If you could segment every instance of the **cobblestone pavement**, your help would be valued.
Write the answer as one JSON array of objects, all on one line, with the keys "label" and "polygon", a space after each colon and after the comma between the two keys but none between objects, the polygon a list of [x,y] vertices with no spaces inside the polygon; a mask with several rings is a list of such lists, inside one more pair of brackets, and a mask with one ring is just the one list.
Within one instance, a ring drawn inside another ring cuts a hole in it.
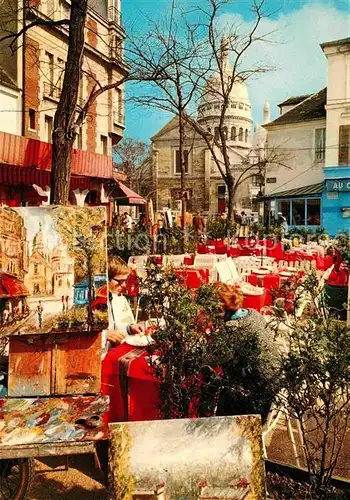
[{"label": "cobblestone pavement", "polygon": [[95,466],[93,455],[80,455],[69,458],[69,471],[63,470],[65,466],[65,460],[60,458],[52,458],[41,461],[36,461],[36,475],[33,487],[28,500],[107,500],[107,493],[102,483],[102,475]]}]

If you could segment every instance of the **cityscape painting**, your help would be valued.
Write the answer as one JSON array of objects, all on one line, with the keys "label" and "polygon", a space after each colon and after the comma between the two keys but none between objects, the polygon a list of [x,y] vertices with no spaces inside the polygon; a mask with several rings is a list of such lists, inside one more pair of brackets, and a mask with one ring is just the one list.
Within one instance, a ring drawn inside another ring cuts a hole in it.
[{"label": "cityscape painting", "polygon": [[110,424],[111,434],[111,451],[109,455],[110,479],[109,500],[177,500],[232,499],[261,500],[266,498],[260,416],[241,416],[117,423]]},{"label": "cityscape painting", "polygon": [[0,335],[70,331],[82,331],[101,330],[108,325],[107,306],[99,296],[99,289],[106,286],[107,281],[106,216],[104,207],[62,207],[49,206],[39,207],[0,208]]}]

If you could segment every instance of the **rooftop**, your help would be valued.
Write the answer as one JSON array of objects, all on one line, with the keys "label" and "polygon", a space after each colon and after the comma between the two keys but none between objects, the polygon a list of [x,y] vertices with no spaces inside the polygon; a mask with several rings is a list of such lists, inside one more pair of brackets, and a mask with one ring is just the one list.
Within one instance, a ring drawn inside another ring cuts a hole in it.
[{"label": "rooftop", "polygon": [[308,95],[295,96],[291,97],[279,104],[278,105],[279,107],[287,105],[296,105],[308,98],[313,94],[306,94]]},{"label": "rooftop", "polygon": [[271,126],[289,124],[302,122],[325,118],[326,118],[326,112],[325,107],[327,99],[327,87],[308,97],[291,109],[278,117],[274,120],[262,126],[267,128]]},{"label": "rooftop", "polygon": [[334,46],[350,44],[350,37],[342,39],[341,39],[328,42],[325,42],[321,44],[320,45],[322,49],[326,47],[330,47]]}]

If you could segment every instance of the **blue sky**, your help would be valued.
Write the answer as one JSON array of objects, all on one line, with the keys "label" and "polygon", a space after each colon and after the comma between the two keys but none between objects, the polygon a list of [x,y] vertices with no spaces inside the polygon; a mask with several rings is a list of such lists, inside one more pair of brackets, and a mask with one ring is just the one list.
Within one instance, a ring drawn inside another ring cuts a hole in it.
[{"label": "blue sky", "polygon": [[[261,45],[258,52],[253,52],[248,56],[252,63],[258,60],[265,64],[274,66],[275,70],[248,82],[248,90],[255,122],[261,122],[263,105],[267,100],[270,104],[272,118],[278,114],[277,104],[290,96],[316,92],[327,85],[327,67],[325,58],[319,44],[323,42],[350,36],[350,0],[266,0],[265,6],[268,11],[275,13],[270,19],[265,20],[264,29],[268,31],[274,30],[274,43]],[[141,32],[147,30],[148,20],[157,21],[170,14],[171,0],[122,0],[122,8],[123,22],[127,32]],[[160,110],[139,108],[133,104],[126,103],[126,136],[149,142],[150,138],[169,120],[170,115]],[[225,7],[218,21],[222,26],[233,23],[248,27],[252,16],[249,10],[250,0],[235,0]],[[175,0],[175,6],[185,9],[194,5],[201,5],[201,0]],[[126,89],[126,95],[137,92],[137,88],[130,86]]]}]

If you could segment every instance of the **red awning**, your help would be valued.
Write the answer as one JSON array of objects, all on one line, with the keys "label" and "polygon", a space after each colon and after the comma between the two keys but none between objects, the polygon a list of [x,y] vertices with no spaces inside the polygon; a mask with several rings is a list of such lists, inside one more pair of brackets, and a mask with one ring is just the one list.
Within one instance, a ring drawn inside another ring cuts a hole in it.
[{"label": "red awning", "polygon": [[112,198],[116,201],[118,205],[141,205],[146,203],[146,200],[138,194],[126,186],[126,185],[119,181],[117,181],[117,185],[113,190],[110,196]]},{"label": "red awning", "polygon": [[[49,171],[51,168],[52,144],[47,143],[21,136],[0,132],[0,164],[20,167],[33,168],[44,171]],[[72,174],[83,176],[106,179],[111,179],[113,172],[113,162],[112,157],[105,155],[79,150],[74,150],[72,161]]]},{"label": "red awning", "polygon": [[15,277],[11,275],[4,273],[0,273],[0,299],[5,298],[18,297],[22,297],[30,295],[29,291],[22,281]]},{"label": "red awning", "polygon": [[[26,167],[26,168],[9,165],[0,165],[0,185],[17,186],[27,186],[36,185],[44,189],[51,184],[51,172],[46,170],[42,170],[35,168]],[[72,190],[78,189],[83,190],[87,189],[92,190],[92,179],[88,177],[71,175],[70,188]]]}]

